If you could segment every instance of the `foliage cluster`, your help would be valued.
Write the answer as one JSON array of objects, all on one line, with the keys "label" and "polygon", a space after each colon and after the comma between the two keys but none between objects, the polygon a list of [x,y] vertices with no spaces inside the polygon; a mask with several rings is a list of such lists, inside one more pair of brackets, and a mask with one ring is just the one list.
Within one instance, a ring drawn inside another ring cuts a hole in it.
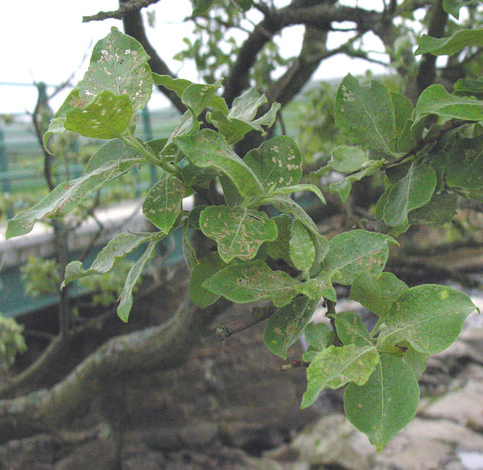
[{"label": "foliage cluster", "polygon": [[[151,73],[146,52],[138,42],[114,29],[94,47],[89,70],[61,107],[45,135],[46,147],[50,136],[69,131],[108,142],[91,157],[81,177],[58,186],[40,202],[8,222],[7,237],[28,233],[38,219],[63,217],[101,187],[139,165],[157,165],[163,174],[146,196],[142,211],[158,230],[150,233],[121,234],[112,239],[87,269],[78,261],[68,264],[63,285],[91,275],[107,273],[132,250],[144,245],[144,253],[128,272],[118,305],[119,318],[127,322],[132,305],[134,285],[161,240],[178,227],[184,231],[184,255],[191,272],[190,287],[193,303],[206,308],[222,297],[237,303],[262,302],[260,309],[273,313],[265,327],[265,344],[275,354],[285,359],[289,347],[305,332],[310,347],[301,360],[307,367],[307,389],[301,401],[304,408],[313,404],[322,390],[347,386],[343,400],[347,417],[379,450],[414,417],[419,401],[418,379],[424,370],[428,356],[444,350],[456,339],[466,318],[476,308],[467,295],[449,287],[431,284],[410,287],[385,269],[391,243],[412,224],[440,225],[453,218],[460,197],[469,200],[482,197],[483,80],[459,80],[450,94],[442,85],[430,85],[420,96],[415,106],[404,95],[390,91],[378,80],[364,87],[350,74],[340,83],[335,102],[335,123],[348,141],[334,149],[324,172],[334,171],[344,176],[329,187],[346,202],[354,182],[378,173],[384,179],[385,189],[375,208],[374,230],[353,229],[326,239],[305,211],[290,195],[306,190],[325,200],[318,186],[302,182],[302,157],[295,141],[288,136],[273,136],[241,157],[232,148],[252,130],[264,134],[275,121],[279,104],[259,112],[268,99],[252,88],[235,99],[230,109],[217,93],[220,82],[208,85]],[[187,109],[169,138],[144,142],[134,136],[136,113],[148,103],[154,82],[177,94]],[[481,43],[483,30],[459,31],[447,38],[421,37],[417,54],[451,55],[466,47]],[[334,284],[350,286],[350,295],[380,318],[371,332],[354,312],[335,313],[337,298]],[[183,209],[183,198],[219,186],[224,199],[218,204],[197,204],[190,211]],[[192,242],[193,231],[217,243],[215,252],[202,253]],[[331,326],[310,323],[319,300],[326,304]],[[458,14],[460,2],[447,0],[444,7],[452,14]],[[213,2],[198,2],[203,9]],[[200,118],[209,124],[202,129]]]}]

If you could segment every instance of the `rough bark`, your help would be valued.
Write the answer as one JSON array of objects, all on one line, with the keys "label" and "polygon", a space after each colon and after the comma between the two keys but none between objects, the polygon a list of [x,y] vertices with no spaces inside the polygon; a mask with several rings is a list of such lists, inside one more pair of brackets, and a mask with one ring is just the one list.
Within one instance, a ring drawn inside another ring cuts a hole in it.
[{"label": "rough bark", "polygon": [[185,301],[176,314],[170,319],[158,326],[113,338],[85,360],[69,374],[66,378],[49,390],[44,389],[16,399],[0,401],[0,442],[31,436],[36,433],[60,427],[87,408],[93,400],[109,393],[126,375],[140,374],[155,370],[162,370],[180,366],[186,358],[192,347],[199,339],[201,333],[229,304],[225,301],[220,301],[211,308],[199,309]]}]

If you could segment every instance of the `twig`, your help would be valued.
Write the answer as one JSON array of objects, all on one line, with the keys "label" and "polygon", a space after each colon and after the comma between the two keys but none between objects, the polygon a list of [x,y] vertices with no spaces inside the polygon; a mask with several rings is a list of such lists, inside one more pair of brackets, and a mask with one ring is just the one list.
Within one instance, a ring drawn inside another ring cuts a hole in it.
[{"label": "twig", "polygon": [[249,328],[269,318],[275,311],[275,307],[253,307],[250,315],[233,324],[229,325],[225,325],[219,326],[216,330],[216,335],[222,338],[227,338],[232,335],[239,332]]},{"label": "twig", "polygon": [[403,162],[408,158],[416,154],[420,151],[425,147],[430,144],[437,141],[442,138],[444,134],[451,130],[455,129],[464,125],[474,123],[474,121],[453,119],[446,122],[437,133],[428,138],[421,141],[412,149],[404,155],[393,161],[385,163],[381,168],[383,170],[397,165]]},{"label": "twig", "polygon": [[83,16],[82,22],[99,21],[111,18],[114,19],[122,19],[126,16],[133,12],[138,11],[153,4],[157,3],[161,0],[132,0],[121,6],[118,10],[108,11],[107,12],[101,11],[94,15],[88,16]]}]

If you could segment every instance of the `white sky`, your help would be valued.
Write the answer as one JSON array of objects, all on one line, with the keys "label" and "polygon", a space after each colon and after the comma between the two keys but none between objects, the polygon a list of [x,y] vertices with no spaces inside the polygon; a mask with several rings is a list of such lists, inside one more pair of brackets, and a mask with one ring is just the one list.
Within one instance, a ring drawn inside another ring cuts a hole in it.
[{"label": "white sky", "polygon": [[[107,35],[113,24],[122,30],[122,23],[116,19],[99,22],[82,23],[82,16],[94,14],[101,10],[115,10],[118,6],[118,0],[46,0],[41,2],[37,0],[4,2],[0,10],[0,83],[10,82],[29,83],[42,81],[48,84],[57,84],[63,82],[81,65],[83,57],[97,40]],[[148,9],[156,12],[156,29],[146,27],[149,38],[168,65],[182,77],[194,80],[198,78],[193,64],[183,65],[171,58],[183,47],[182,37],[190,36],[191,24],[181,21],[192,12],[190,0],[163,0]],[[32,110],[36,101],[36,91],[34,87],[6,86],[0,85],[0,113],[19,113]],[[348,72],[355,74],[363,73],[368,68],[378,73],[383,69],[372,66],[361,60],[350,60],[342,56],[337,56],[325,62],[316,73],[315,78],[327,78],[343,76]],[[278,40],[282,47],[285,55],[296,55],[300,47],[303,27],[293,27],[286,30]],[[148,105],[152,108],[165,106],[167,102],[159,92]],[[382,0],[359,0],[359,5],[377,8]],[[81,78],[88,64],[88,58],[76,75],[76,82]],[[61,104],[63,97],[52,103],[54,108]],[[373,47],[377,49],[379,45],[375,39]],[[358,0],[346,0],[346,3],[354,3]]]}]

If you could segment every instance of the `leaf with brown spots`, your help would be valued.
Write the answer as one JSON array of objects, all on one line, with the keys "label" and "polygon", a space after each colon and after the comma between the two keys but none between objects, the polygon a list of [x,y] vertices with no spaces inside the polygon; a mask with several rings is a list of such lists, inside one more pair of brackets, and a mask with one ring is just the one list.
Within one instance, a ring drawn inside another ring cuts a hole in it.
[{"label": "leaf with brown spots", "polygon": [[126,233],[122,233],[115,236],[98,254],[90,267],[84,270],[80,261],[73,261],[67,265],[65,272],[64,280],[62,284],[62,288],[66,285],[74,281],[87,276],[100,274],[104,274],[110,271],[116,264],[120,260],[143,244],[155,238],[159,240],[162,238],[159,234],[145,233],[136,234]]},{"label": "leaf with brown spots", "polygon": [[164,173],[159,182],[149,191],[143,204],[143,213],[153,224],[165,233],[168,234],[181,211],[184,192],[184,187],[182,182],[178,178]]},{"label": "leaf with brown spots", "polygon": [[326,388],[332,389],[336,389],[341,387],[349,382],[353,382],[359,385],[366,383],[377,365],[379,360],[379,355],[375,346],[358,346],[354,344],[344,346],[340,347],[330,346],[317,354],[307,370],[307,391],[304,393],[301,407],[305,408],[314,403],[320,392]]},{"label": "leaf with brown spots", "polygon": [[277,308],[288,304],[298,294],[293,285],[298,282],[283,271],[273,271],[263,260],[256,260],[247,262],[234,264],[223,269],[208,279],[203,284],[204,288],[229,300],[236,303],[244,303],[271,300]]},{"label": "leaf with brown spots", "polygon": [[83,108],[77,109],[68,114],[65,120],[64,127],[66,129],[84,136],[101,139],[112,139],[120,136],[127,128],[130,122],[132,114],[132,110],[129,97],[126,95],[117,96],[107,91],[103,91],[91,101]]},{"label": "leaf with brown spots", "polygon": [[256,149],[254,149],[247,153],[244,159],[245,163],[251,168],[267,191],[272,191],[279,187],[291,186],[298,184],[302,176],[302,158],[297,145],[294,140],[286,136],[277,136],[265,142]]},{"label": "leaf with brown spots", "polygon": [[395,241],[392,237],[382,234],[361,230],[352,230],[335,236],[329,242],[329,251],[322,264],[322,270],[337,273],[337,278],[332,279],[342,284],[350,285],[358,275],[366,271],[376,275],[383,270],[388,258],[389,251],[388,244]]},{"label": "leaf with brown spots", "polygon": [[233,150],[224,138],[211,129],[204,129],[195,135],[189,135],[179,136],[174,139],[174,142],[178,148],[188,159],[192,163],[198,167],[203,168],[213,168],[226,175],[235,185],[240,194],[244,196],[254,196],[258,197],[264,193],[263,187],[254,173],[238,155]]},{"label": "leaf with brown spots", "polygon": [[231,208],[227,206],[212,206],[203,210],[200,215],[200,227],[202,231],[207,237],[217,241],[219,253],[224,262],[228,263],[234,258],[239,258],[245,260],[249,260],[255,257],[260,246],[266,241],[272,241],[276,239],[278,234],[276,223],[272,220],[263,212],[251,209],[241,208]]},{"label": "leaf with brown spots", "polygon": [[151,96],[153,85],[153,80],[148,62],[149,57],[137,40],[120,32],[117,28],[113,27],[106,37],[97,42],[93,50],[89,67],[84,77],[79,83],[79,98],[89,100],[105,91],[120,96],[126,96],[132,107],[134,113],[146,105]]},{"label": "leaf with brown spots", "polygon": [[307,297],[302,296],[295,299],[289,304],[275,311],[267,323],[264,329],[264,342],[268,349],[274,354],[284,359],[286,359],[288,349],[299,339],[312,316],[318,301],[309,300]]},{"label": "leaf with brown spots", "polygon": [[396,433],[408,424],[415,415],[419,403],[420,393],[418,383],[412,371],[400,358],[387,354],[381,354],[380,360],[370,378],[364,384],[354,383],[349,385],[344,396],[344,410],[349,421],[359,430],[368,436],[371,443],[376,446],[378,451],[382,450]]},{"label": "leaf with brown spots", "polygon": [[34,223],[40,220],[44,217],[59,218],[65,215],[80,204],[83,200],[106,184],[122,175],[131,169],[135,164],[130,161],[110,161],[91,172],[76,179],[66,182],[60,184],[52,191],[34,206],[20,213],[8,222],[6,234],[7,239],[28,233],[32,230]]},{"label": "leaf with brown spots", "polygon": [[279,103],[273,103],[268,112],[257,119],[254,119],[257,113],[259,107],[267,103],[267,99],[265,95],[260,95],[256,89],[252,88],[233,100],[233,105],[228,114],[224,110],[216,109],[212,112],[207,114],[208,121],[211,122],[226,139],[229,144],[234,144],[240,141],[250,131],[255,130],[265,135],[267,134],[262,126],[271,127],[275,121],[277,112],[281,106]]},{"label": "leaf with brown spots", "polygon": [[360,86],[359,81],[349,73],[342,81],[338,90],[335,105],[335,119],[337,127],[354,143],[386,155],[391,159],[395,157],[395,140],[396,136],[395,125],[395,113],[390,94],[386,87],[377,81],[372,81],[370,87]]}]

